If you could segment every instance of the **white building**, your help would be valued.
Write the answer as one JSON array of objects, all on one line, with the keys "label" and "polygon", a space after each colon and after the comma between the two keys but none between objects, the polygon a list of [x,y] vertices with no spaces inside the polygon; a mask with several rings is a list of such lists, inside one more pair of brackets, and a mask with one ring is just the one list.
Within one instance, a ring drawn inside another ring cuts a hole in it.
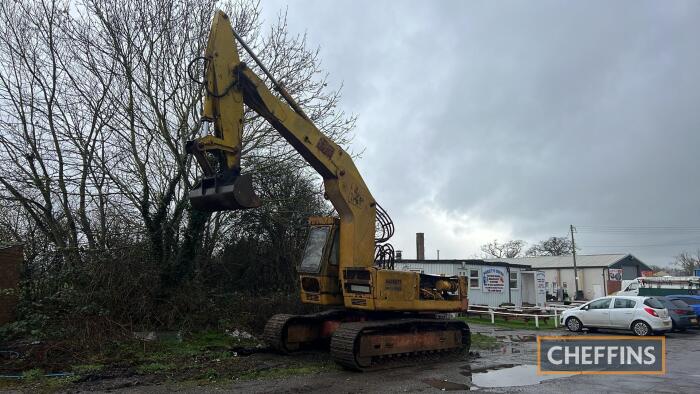
[{"label": "white building", "polygon": [[[631,254],[603,254],[601,255],[576,255],[576,262],[579,279],[578,287],[583,293],[583,297],[588,300],[610,294],[620,290],[621,280],[632,279],[643,276],[650,275],[651,269],[645,264]],[[545,287],[548,294],[556,295],[557,289],[564,288],[573,300],[575,293],[573,258],[570,254],[566,256],[544,256],[496,259],[486,259],[485,261],[493,264],[498,262],[531,266],[533,270],[545,272]]]},{"label": "white building", "polygon": [[397,260],[395,266],[397,270],[410,271],[433,275],[462,276],[469,278],[469,291],[468,296],[470,305],[485,305],[496,307],[508,302],[517,306],[530,305],[544,306],[545,300],[545,273],[533,271],[529,265],[506,262],[489,262],[482,260],[467,259],[469,260]]}]

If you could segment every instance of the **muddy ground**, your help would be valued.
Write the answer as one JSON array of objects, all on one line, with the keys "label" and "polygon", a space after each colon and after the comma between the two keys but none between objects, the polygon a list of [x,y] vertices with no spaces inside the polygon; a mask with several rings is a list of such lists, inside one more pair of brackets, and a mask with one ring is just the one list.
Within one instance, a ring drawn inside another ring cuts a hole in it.
[{"label": "muddy ground", "polygon": [[[565,330],[542,331],[512,330],[471,324],[472,331],[495,336],[500,340],[500,346],[492,351],[480,351],[480,357],[467,360],[411,367],[373,373],[358,374],[346,371],[262,382],[246,382],[230,385],[226,389],[239,392],[264,393],[309,393],[313,392],[364,393],[462,391],[559,393],[563,392],[604,393],[656,392],[679,393],[697,392],[700,382],[700,331],[667,334],[667,374],[663,376],[587,375],[579,375],[566,377],[538,376],[535,371],[536,357],[536,335],[569,335]],[[585,335],[610,335],[611,332],[600,332]]]},{"label": "muddy ground", "polygon": [[[174,391],[197,392],[303,393],[385,393],[459,391],[506,392],[542,392],[546,393],[575,392],[643,392],[647,391],[676,393],[683,392],[695,392],[700,383],[700,332],[677,333],[667,334],[667,374],[663,376],[638,376],[580,375],[563,377],[539,376],[535,373],[536,353],[536,335],[556,335],[569,334],[565,331],[543,331],[515,330],[472,324],[472,331],[495,337],[498,341],[497,348],[490,350],[478,350],[478,355],[463,359],[367,373],[350,372],[330,367],[308,373],[294,374],[277,378],[263,377],[259,379],[233,380],[207,384],[180,382],[161,382],[149,383],[148,376],[85,382],[71,388],[67,391],[110,391],[136,393],[143,392],[169,392]],[[273,367],[288,364],[288,356],[261,353],[248,356],[248,363]],[[302,354],[299,361],[324,364],[329,361],[325,355],[313,354]],[[603,335],[611,333],[602,332],[588,335]]]},{"label": "muddy ground", "polygon": [[[342,370],[335,365],[326,354],[308,353],[292,356],[286,356],[262,352],[249,355],[239,354],[223,359],[208,357],[208,368],[192,368],[187,365],[173,365],[167,370],[151,370],[142,367],[104,370],[64,385],[56,385],[47,382],[4,388],[23,392],[46,391],[78,392],[161,393],[176,391],[187,392],[305,393],[370,393],[467,391],[498,392],[626,392],[642,391],[663,392],[695,392],[700,383],[700,331],[667,334],[667,374],[663,376],[633,376],[581,375],[560,377],[538,376],[535,371],[536,355],[536,335],[568,335],[564,330],[515,330],[484,325],[470,324],[473,332],[496,338],[481,345],[492,349],[474,349],[479,354],[461,359],[366,373],[359,373]],[[203,362],[201,356],[197,356],[193,362]],[[604,335],[609,333],[602,332],[588,335]]]}]

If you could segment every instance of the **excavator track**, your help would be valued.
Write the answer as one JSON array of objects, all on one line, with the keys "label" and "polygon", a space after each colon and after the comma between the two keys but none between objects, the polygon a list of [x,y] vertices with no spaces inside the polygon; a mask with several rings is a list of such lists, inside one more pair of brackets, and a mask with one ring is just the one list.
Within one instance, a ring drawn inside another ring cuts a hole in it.
[{"label": "excavator track", "polygon": [[[316,326],[320,327],[326,320],[340,320],[345,315],[345,311],[341,310],[330,310],[312,314],[304,315],[278,314],[269,319],[264,329],[263,338],[266,343],[274,350],[284,353],[289,353],[299,350],[302,347],[295,344],[290,344],[287,340],[287,330],[290,324],[305,325],[312,327]],[[323,338],[318,337],[303,346],[323,342]]]},{"label": "excavator track", "polygon": [[333,335],[331,343],[331,356],[337,363],[346,368],[359,371],[367,371],[412,365],[418,362],[427,362],[462,355],[469,351],[470,343],[470,332],[467,324],[458,320],[424,319],[398,319],[394,320],[384,320],[343,323]]},{"label": "excavator track", "polygon": [[263,336],[264,341],[273,349],[280,352],[288,352],[284,344],[283,332],[288,322],[298,315],[284,314],[277,314],[268,320],[265,326]]}]

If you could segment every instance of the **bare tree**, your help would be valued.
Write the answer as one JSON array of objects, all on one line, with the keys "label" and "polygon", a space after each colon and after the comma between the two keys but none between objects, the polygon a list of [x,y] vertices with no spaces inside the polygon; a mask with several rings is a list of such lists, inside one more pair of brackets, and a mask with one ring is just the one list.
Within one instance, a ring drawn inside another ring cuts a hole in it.
[{"label": "bare tree", "polygon": [[521,240],[511,240],[503,243],[499,243],[496,239],[494,241],[481,246],[482,252],[489,257],[500,258],[510,258],[521,257],[521,253],[526,243]]},{"label": "bare tree", "polygon": [[541,241],[528,249],[526,253],[527,256],[552,256],[571,255],[573,252],[573,247],[571,241],[565,237],[550,237],[549,239]]},{"label": "bare tree", "polygon": [[675,257],[674,265],[680,270],[680,274],[689,276],[694,274],[694,270],[700,269],[700,248],[694,254],[690,252],[684,251]]},{"label": "bare tree", "polygon": [[[349,144],[356,117],[339,110],[340,91],[329,88],[320,65],[319,49],[308,46],[305,36],[290,34],[284,12],[263,30],[259,2],[202,0],[20,0],[0,2],[0,237],[28,242],[31,255],[50,255],[41,262],[41,272],[61,273],[63,279],[55,281],[57,288],[78,277],[72,269],[90,268],[83,275],[90,278],[115,265],[152,269],[152,275],[138,280],[158,289],[160,280],[172,288],[204,271],[238,237],[256,233],[268,235],[260,241],[278,248],[282,259],[259,261],[269,273],[281,264],[293,264],[288,257],[300,246],[295,240],[302,234],[298,215],[280,215],[276,210],[264,210],[255,215],[226,212],[206,214],[191,210],[186,195],[199,173],[184,150],[185,142],[200,134],[201,86],[189,79],[186,71],[191,60],[203,53],[215,7],[227,11],[236,29],[321,130],[343,146]],[[243,168],[257,177],[259,193],[272,203],[284,192],[308,202],[298,205],[297,212],[325,210],[319,187],[292,187],[293,183],[319,185],[303,159],[261,118],[249,110],[245,115]],[[286,225],[295,232],[292,236],[282,230]],[[241,58],[255,68],[245,52]]]}]

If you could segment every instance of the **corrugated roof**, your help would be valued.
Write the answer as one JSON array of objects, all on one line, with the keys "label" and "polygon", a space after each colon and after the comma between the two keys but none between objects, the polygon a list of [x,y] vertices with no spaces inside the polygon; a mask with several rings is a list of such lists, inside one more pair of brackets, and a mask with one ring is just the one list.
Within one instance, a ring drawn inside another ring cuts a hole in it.
[{"label": "corrugated roof", "polygon": [[513,267],[530,269],[530,265],[505,261],[511,259],[443,259],[439,260],[431,259],[424,260],[408,259],[395,260],[395,264],[404,263],[436,264],[459,264],[466,263],[464,264],[476,265],[511,266]]},{"label": "corrugated roof", "polygon": [[[490,259],[484,259],[488,262],[505,262],[513,264],[523,264],[532,266],[534,269],[545,268],[569,268],[573,267],[573,259],[571,255],[563,256],[541,256],[512,258]],[[601,254],[599,255],[577,255],[576,258],[577,267],[608,267],[630,255],[628,254]]]}]

